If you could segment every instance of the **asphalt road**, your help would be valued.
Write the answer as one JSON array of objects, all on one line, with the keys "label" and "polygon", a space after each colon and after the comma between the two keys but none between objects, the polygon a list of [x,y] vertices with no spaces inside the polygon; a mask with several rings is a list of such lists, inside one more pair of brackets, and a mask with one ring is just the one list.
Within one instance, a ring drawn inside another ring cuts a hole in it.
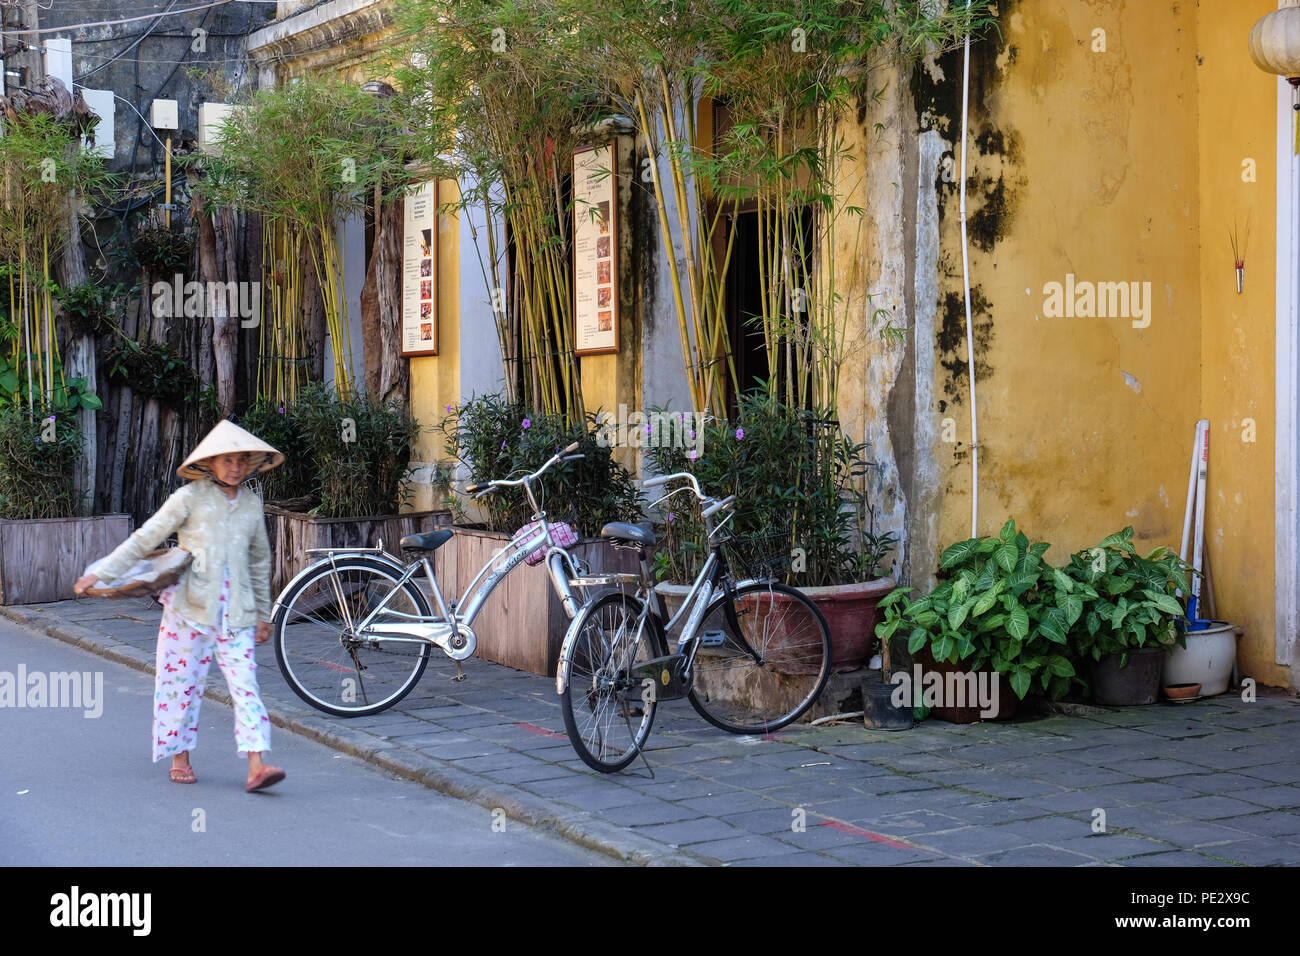
[{"label": "asphalt road", "polygon": [[[452,799],[275,727],[269,761],[286,769],[287,780],[264,793],[244,793],[248,761],[235,752],[232,710],[213,700],[204,701],[197,747],[191,757],[199,782],[191,786],[170,783],[167,760],[152,763],[150,747],[152,677],[0,619],[0,865],[72,866],[241,865],[369,866],[374,865],[447,866],[604,866],[614,861],[476,805]],[[4,693],[15,684],[20,664],[29,675],[57,672],[90,673],[89,691],[102,674],[102,693],[89,702],[103,713],[88,717],[84,698],[78,707],[17,707]],[[225,685],[214,662],[207,687]]]}]

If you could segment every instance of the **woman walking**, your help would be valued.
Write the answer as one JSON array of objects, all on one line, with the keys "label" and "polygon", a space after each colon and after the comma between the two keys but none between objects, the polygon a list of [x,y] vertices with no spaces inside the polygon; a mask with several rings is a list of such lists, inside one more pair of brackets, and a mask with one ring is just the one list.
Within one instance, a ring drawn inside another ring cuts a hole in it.
[{"label": "woman walking", "polygon": [[102,579],[115,580],[176,532],[179,546],[192,554],[193,561],[177,582],[159,596],[164,608],[157,646],[153,733],[153,761],[171,756],[170,780],[177,783],[196,783],[189,753],[196,747],[198,722],[206,675],[214,658],[225,676],[235,711],[235,736],[238,751],[249,756],[247,791],[262,790],[284,779],[284,770],[264,763],[262,754],[269,750],[269,717],[258,692],[254,646],[270,638],[269,549],[261,503],[255,494],[239,487],[248,477],[283,464],[283,454],[230,421],[222,421],[205,437],[176,472],[190,481],[171,495],[161,508],[98,566],[97,573],[81,577],[73,588],[79,596]]}]

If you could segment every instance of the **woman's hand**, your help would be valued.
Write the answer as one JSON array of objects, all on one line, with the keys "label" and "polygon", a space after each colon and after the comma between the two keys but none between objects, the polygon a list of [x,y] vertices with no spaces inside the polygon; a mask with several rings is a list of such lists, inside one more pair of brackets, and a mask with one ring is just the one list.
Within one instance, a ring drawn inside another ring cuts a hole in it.
[{"label": "woman's hand", "polygon": [[271,634],[271,622],[259,622],[256,629],[255,636],[255,642],[260,644],[269,641]]},{"label": "woman's hand", "polygon": [[74,593],[80,596],[84,596],[87,589],[95,586],[100,581],[96,575],[90,574],[82,577],[77,580],[74,585]]}]

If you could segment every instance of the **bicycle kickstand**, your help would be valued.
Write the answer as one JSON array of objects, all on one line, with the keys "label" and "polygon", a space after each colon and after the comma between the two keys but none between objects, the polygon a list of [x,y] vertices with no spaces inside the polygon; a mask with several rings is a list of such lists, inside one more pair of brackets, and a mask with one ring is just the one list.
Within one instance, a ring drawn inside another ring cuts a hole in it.
[{"label": "bicycle kickstand", "polygon": [[462,682],[467,678],[463,671],[462,662],[458,661],[454,661],[457,671],[456,675],[448,679],[452,682]]}]

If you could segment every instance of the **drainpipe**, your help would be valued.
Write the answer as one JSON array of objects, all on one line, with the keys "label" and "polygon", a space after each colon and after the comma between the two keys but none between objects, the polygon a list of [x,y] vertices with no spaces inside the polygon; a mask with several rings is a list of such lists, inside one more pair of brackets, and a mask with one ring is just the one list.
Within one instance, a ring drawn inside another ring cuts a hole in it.
[{"label": "drainpipe", "polygon": [[[960,216],[968,367],[971,428],[971,439],[970,443],[972,476],[971,499],[971,537],[978,537],[978,442],[974,348],[971,305],[971,287],[970,283],[966,201],[967,163],[967,127],[969,84],[970,33],[965,38],[962,103],[960,183]],[[966,0],[966,10],[970,9],[970,0]]]}]

